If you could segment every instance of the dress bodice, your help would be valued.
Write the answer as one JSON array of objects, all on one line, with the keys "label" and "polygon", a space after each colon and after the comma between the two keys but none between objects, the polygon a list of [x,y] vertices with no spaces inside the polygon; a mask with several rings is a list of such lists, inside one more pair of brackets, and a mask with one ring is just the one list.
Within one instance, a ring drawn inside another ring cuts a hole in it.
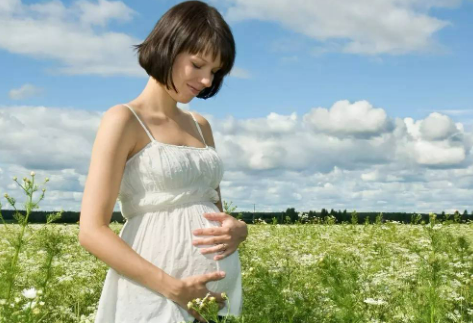
[{"label": "dress bodice", "polygon": [[[124,218],[129,219],[136,215],[181,204],[202,201],[211,201],[216,204],[219,200],[217,189],[224,173],[223,162],[215,149],[207,144],[204,148],[166,144],[156,141],[133,109],[127,105],[129,109],[133,112],[149,136],[151,141],[141,150],[129,159],[126,163],[120,187],[118,198],[121,211]],[[201,130],[195,118],[191,113],[197,128],[205,143]]]}]

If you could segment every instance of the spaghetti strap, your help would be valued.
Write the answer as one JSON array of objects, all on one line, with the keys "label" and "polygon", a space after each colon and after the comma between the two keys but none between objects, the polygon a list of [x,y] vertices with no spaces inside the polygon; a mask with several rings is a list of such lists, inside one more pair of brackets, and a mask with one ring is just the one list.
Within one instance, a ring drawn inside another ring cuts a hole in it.
[{"label": "spaghetti strap", "polygon": [[205,141],[204,137],[201,131],[201,129],[199,125],[192,112],[189,111],[189,112],[191,115],[193,119],[200,134],[205,145],[207,146],[206,142]]},{"label": "spaghetti strap", "polygon": [[145,125],[138,116],[137,114],[132,107],[126,104],[122,104],[125,106],[129,108],[135,116],[147,134],[151,141],[155,141],[154,137],[151,134]]}]

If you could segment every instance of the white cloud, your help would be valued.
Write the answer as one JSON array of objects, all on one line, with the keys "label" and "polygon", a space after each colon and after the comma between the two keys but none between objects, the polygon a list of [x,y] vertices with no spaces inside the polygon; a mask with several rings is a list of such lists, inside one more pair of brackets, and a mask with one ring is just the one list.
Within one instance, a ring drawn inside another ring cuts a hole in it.
[{"label": "white cloud", "polygon": [[80,20],[82,24],[87,25],[96,25],[105,26],[110,20],[114,19],[120,22],[130,21],[135,14],[135,12],[131,9],[124,3],[120,1],[113,1],[99,0],[98,3],[93,3],[85,0],[81,0],[74,3],[75,7],[79,8],[80,16]]},{"label": "white cloud", "polygon": [[10,14],[13,12],[18,11],[21,7],[21,1],[19,0],[4,0],[0,1],[0,15],[5,15]]},{"label": "white cloud", "polygon": [[465,162],[470,149],[472,148],[472,138],[471,134],[466,133],[463,124],[459,123],[454,123],[448,116],[435,112],[430,114],[427,118],[415,122],[412,118],[406,118],[405,121],[408,136],[402,148],[407,155],[414,156],[417,164],[436,166],[459,165]]},{"label": "white cloud", "polygon": [[428,140],[441,140],[446,139],[458,132],[459,130],[455,124],[448,116],[442,115],[439,113],[431,113],[420,125],[420,132],[422,133],[422,137]]},{"label": "white cloud", "polygon": [[[293,131],[297,125],[297,115],[294,111],[292,114],[288,116],[280,115],[276,113],[270,113],[267,118],[251,119],[244,123],[240,123],[239,126],[241,130],[255,133],[268,134],[268,133],[272,134],[289,133]],[[232,129],[235,130],[236,121],[232,116],[225,122],[224,127],[228,132],[232,132]]]},{"label": "white cloud", "polygon": [[0,175],[0,192],[7,192],[13,196],[20,202],[23,198],[22,193],[12,180],[12,176],[17,176],[20,180],[34,170],[37,178],[42,183],[47,176],[52,180],[46,185],[47,190],[46,198],[40,205],[42,210],[80,210],[81,197],[89,164],[90,154],[102,113],[89,111],[40,107],[18,106],[0,109],[0,127],[2,131],[0,138],[0,164],[4,168],[4,173]]},{"label": "white cloud", "polygon": [[299,0],[225,0],[229,7],[226,13],[226,18],[230,21],[239,21],[247,19],[257,19],[265,21],[278,22],[286,28],[304,35],[322,43],[322,46],[315,46],[318,54],[328,51],[339,51],[360,54],[400,54],[415,52],[438,50],[440,46],[432,39],[435,33],[451,23],[429,15],[429,9],[443,7],[454,7],[460,4],[461,0],[443,1],[417,0],[387,0],[383,1],[361,0],[348,2],[343,0],[326,1],[322,0],[309,1]]},{"label": "white cloud", "polygon": [[11,4],[7,5],[9,9],[1,14],[2,22],[0,26],[0,47],[12,53],[25,55],[39,59],[51,59],[59,62],[60,66],[51,71],[68,74],[126,75],[135,76],[146,76],[145,72],[139,65],[136,57],[131,46],[141,41],[126,34],[108,31],[100,32],[93,31],[93,25],[106,25],[112,18],[121,21],[128,21],[136,13],[122,2],[112,2],[101,0],[97,3],[86,1],[78,1],[69,7],[65,7],[63,3],[57,0],[29,5],[16,1],[14,3],[10,0]]},{"label": "white cloud", "polygon": [[[258,201],[257,210],[280,210],[296,206],[300,210],[319,209],[323,207],[363,210],[421,212],[473,208],[471,197],[473,190],[473,159],[471,153],[473,134],[465,132],[460,123],[456,125],[456,133],[446,136],[447,132],[440,131],[446,138],[440,141],[438,133],[429,133],[425,127],[432,119],[427,117],[423,127],[424,137],[420,131],[423,120],[415,121],[410,118],[390,120],[382,109],[376,109],[367,102],[356,102],[338,101],[329,109],[322,108],[324,117],[314,123],[319,126],[316,131],[311,127],[304,127],[304,123],[314,119],[314,110],[308,111],[299,122],[295,117],[272,114],[292,125],[275,131],[268,126],[270,117],[257,119],[239,120],[229,117],[213,126],[218,149],[226,165],[226,174],[221,187],[224,199],[228,197],[241,207],[252,210],[252,204]],[[447,125],[452,120],[441,118]],[[349,110],[354,108],[357,113],[351,114]],[[413,135],[416,129],[419,135]],[[439,178],[432,178],[434,173]]]},{"label": "white cloud", "polygon": [[352,104],[346,100],[335,102],[330,110],[323,108],[312,109],[304,118],[304,123],[309,127],[316,131],[331,134],[335,136],[349,136],[368,137],[377,136],[384,132],[391,131],[393,127],[392,122],[388,119],[384,110],[380,108],[376,109],[367,101],[359,101]]},{"label": "white cloud", "polygon": [[461,146],[451,146],[447,141],[437,142],[419,141],[414,144],[415,145],[414,149],[417,163],[424,165],[455,165],[460,163],[465,160],[466,154],[465,147]]},{"label": "white cloud", "polygon": [[378,170],[374,170],[374,171],[368,173],[364,173],[361,175],[361,179],[364,181],[376,181],[380,179],[380,175]]},{"label": "white cloud", "polygon": [[48,2],[38,3],[34,3],[28,6],[22,6],[21,1],[17,1],[21,5],[17,7],[17,14],[20,8],[22,10],[24,15],[28,9],[31,13],[36,15],[42,19],[57,20],[61,20],[67,17],[67,9],[61,1],[56,0],[52,0]]},{"label": "white cloud", "polygon": [[[52,68],[47,72],[71,75],[95,75],[108,76],[121,75],[141,77],[149,77],[139,64],[137,55],[132,46],[139,44],[143,41],[124,33],[107,30],[107,26],[112,20],[121,23],[128,22],[139,14],[121,1],[112,1],[102,0],[96,1],[79,0],[66,7],[60,0],[54,0],[33,4],[26,4],[18,0],[5,0],[0,2],[0,48],[15,54],[25,55],[37,59],[58,61],[59,65]],[[236,67],[231,75],[238,78],[250,78],[250,73],[246,70]]]},{"label": "white cloud", "polygon": [[441,113],[449,115],[458,116],[469,115],[473,115],[473,108],[471,109],[454,109],[444,110],[438,111]]},{"label": "white cloud", "polygon": [[234,67],[233,67],[229,75],[230,76],[237,78],[248,79],[251,77],[250,72],[242,68]]},{"label": "white cloud", "polygon": [[[73,169],[63,169],[35,170],[35,182],[39,187],[39,189],[46,188],[45,199],[39,203],[40,209],[49,211],[54,210],[76,211],[80,210],[80,205],[84,188],[86,176],[78,173]],[[4,173],[0,172],[0,190],[3,199],[3,193],[7,192],[17,200],[17,205],[21,204],[25,199],[25,194],[13,180],[13,176],[18,177],[18,181],[22,184],[22,178],[26,177],[30,178],[31,168],[25,168],[19,165],[7,164],[4,169]],[[4,209],[12,209],[5,201],[1,201]],[[39,191],[34,193],[33,198],[37,200],[41,192]],[[49,182],[44,184],[45,177],[51,178]]]},{"label": "white cloud", "polygon": [[20,100],[29,98],[37,95],[42,93],[43,91],[42,89],[31,84],[25,84],[18,89],[13,89],[9,91],[9,95],[10,99],[15,100]]},{"label": "white cloud", "polygon": [[39,107],[17,106],[0,109],[0,127],[2,131],[0,138],[0,162],[19,166],[30,169],[59,170],[70,168],[74,169],[83,175],[87,171],[89,155],[100,119],[100,113],[80,110]]},{"label": "white cloud", "polygon": [[[219,121],[210,115],[206,117],[212,125],[217,150],[224,163],[225,173],[221,186],[222,198],[238,206],[238,210],[253,210],[253,203],[258,211],[281,210],[291,206],[303,210],[327,208],[355,210],[438,212],[449,209],[472,210],[473,176],[473,133],[465,131],[457,122],[454,132],[442,130],[452,121],[442,114],[432,114],[423,120],[388,118],[383,109],[374,107],[366,101],[356,102],[340,101],[324,111],[325,121],[336,129],[326,126],[315,130],[304,125],[313,115],[313,109],[299,119],[295,112],[286,116],[272,112],[265,118],[239,120],[231,116]],[[89,111],[40,107],[15,106],[0,109],[0,128],[5,130],[0,137],[0,192],[12,192],[11,176],[25,177],[34,169],[38,178],[50,177],[48,198],[44,202],[43,210],[59,207],[78,210],[89,165],[92,146],[102,113]],[[350,111],[351,108],[366,120],[359,124],[365,135],[361,137],[347,121],[355,122]],[[429,123],[440,131],[431,133],[425,129]],[[345,112],[342,117],[335,112],[338,108]],[[349,130],[345,132],[338,123],[346,125]],[[390,127],[383,127],[389,119]]]}]

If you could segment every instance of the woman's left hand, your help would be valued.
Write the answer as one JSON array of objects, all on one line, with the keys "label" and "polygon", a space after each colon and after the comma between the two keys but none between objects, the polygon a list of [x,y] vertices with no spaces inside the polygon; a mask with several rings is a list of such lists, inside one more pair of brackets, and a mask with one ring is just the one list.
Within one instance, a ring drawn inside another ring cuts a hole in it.
[{"label": "woman's left hand", "polygon": [[[223,212],[217,213],[204,213],[205,218],[212,221],[219,221],[222,223],[221,227],[203,228],[197,229],[193,231],[193,235],[210,235],[214,237],[193,240],[193,246],[202,245],[210,245],[215,244],[217,245],[209,248],[201,249],[201,254],[218,253],[214,258],[215,261],[220,260],[235,252],[238,248],[239,244],[245,240],[248,234],[247,226],[245,222],[237,220],[234,217]],[[225,252],[221,253],[223,243],[227,245]]]}]

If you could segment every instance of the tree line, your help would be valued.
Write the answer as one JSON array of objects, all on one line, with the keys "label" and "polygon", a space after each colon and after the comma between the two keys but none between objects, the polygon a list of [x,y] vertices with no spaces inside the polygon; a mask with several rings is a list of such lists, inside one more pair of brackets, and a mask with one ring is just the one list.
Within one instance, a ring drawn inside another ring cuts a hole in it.
[{"label": "tree line", "polygon": [[[325,223],[329,222],[336,223],[374,223],[377,221],[396,221],[402,223],[420,223],[423,221],[428,222],[430,214],[424,213],[392,212],[362,212],[350,211],[352,212],[331,209],[330,211],[324,208],[320,211],[297,212],[295,208],[288,208],[284,212],[252,212],[248,211],[240,212],[230,212],[231,215],[244,221],[248,224],[263,222],[277,224],[314,223]],[[462,222],[473,221],[473,210],[470,214],[466,209],[462,212],[456,211],[450,214],[445,212],[437,213],[437,221],[452,221],[460,223]],[[62,211],[62,216],[54,223],[69,223],[73,224],[78,223],[80,216],[80,212],[74,211]],[[57,211],[32,211],[28,220],[29,223],[46,223],[47,215]],[[16,223],[14,210],[3,210],[1,211],[6,223]],[[111,222],[126,223],[120,212],[113,212]]]}]

